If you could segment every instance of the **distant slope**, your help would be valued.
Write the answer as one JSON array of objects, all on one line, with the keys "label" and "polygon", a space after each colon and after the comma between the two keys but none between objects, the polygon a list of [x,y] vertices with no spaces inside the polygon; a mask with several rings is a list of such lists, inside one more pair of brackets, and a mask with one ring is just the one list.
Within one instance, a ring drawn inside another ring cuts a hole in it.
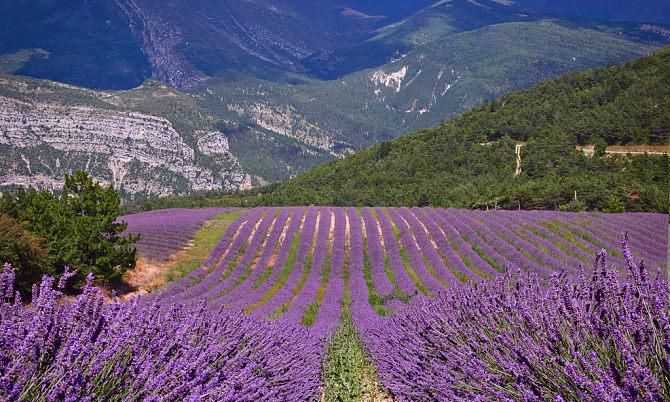
[{"label": "distant slope", "polygon": [[[237,72],[275,81],[290,73],[305,73],[311,77],[335,79],[360,70],[386,64],[397,52],[405,53],[444,34],[470,31],[495,24],[557,17],[567,22],[594,21],[606,26],[623,21],[632,25],[616,31],[624,35],[644,24],[670,24],[670,7],[666,0],[591,0],[587,1],[509,0],[258,0],[250,1],[228,0],[68,0],[8,0],[0,2],[0,56],[12,57],[21,51],[34,53],[15,68],[19,74],[97,89],[130,89],[151,78],[177,88],[190,88],[208,78]],[[667,26],[651,26],[647,32],[667,33]]]},{"label": "distant slope", "polygon": [[[116,0],[112,2],[75,1],[62,7],[56,0],[44,0],[34,5],[26,0],[0,3],[0,74],[24,74],[103,88],[134,86],[150,76],[154,78],[131,90],[90,90],[15,76],[0,77],[0,99],[5,105],[0,122],[0,187],[19,185],[59,186],[65,173],[84,168],[100,180],[116,184],[130,198],[158,195],[179,195],[203,191],[230,191],[286,180],[326,161],[343,158],[367,147],[411,131],[434,126],[497,97],[573,71],[617,64],[648,55],[670,40],[663,27],[634,24],[552,19],[501,0],[393,1],[381,3],[365,0],[197,1]],[[75,106],[88,109],[73,114],[70,120],[59,118]],[[140,112],[144,117],[128,120],[118,113]],[[170,134],[166,143],[161,139],[163,122]],[[154,116],[162,124],[141,127]],[[189,89],[173,89],[155,80]],[[333,75],[333,81],[314,78]],[[17,36],[20,40],[1,40]]]},{"label": "distant slope", "polygon": [[[470,31],[453,33],[433,32],[420,23],[411,29],[427,41],[388,64],[350,74],[333,81],[310,80],[298,77],[293,83],[279,83],[247,77],[210,80],[195,90],[208,112],[226,123],[221,131],[230,133],[232,151],[249,156],[240,162],[252,175],[263,177],[270,181],[282,180],[298,173],[304,168],[329,158],[344,156],[351,152],[417,129],[431,127],[487,101],[515,90],[522,89],[568,72],[621,63],[650,54],[656,49],[655,45],[637,42],[622,36],[584,26],[571,26],[558,21],[536,20],[487,25]],[[431,16],[442,15],[444,19],[452,18],[450,7],[430,9]],[[311,147],[306,151],[294,152],[295,145],[284,151],[287,141]],[[438,21],[429,26],[445,28],[446,21]]]},{"label": "distant slope", "polygon": [[514,4],[519,7],[537,11],[549,12],[557,15],[592,19],[645,22],[670,23],[670,2],[663,0],[590,0],[586,1],[582,0],[512,0],[504,2]]},{"label": "distant slope", "polygon": [[[240,71],[263,77],[303,71],[302,60],[314,53],[330,51],[372,37],[375,29],[411,14],[431,2],[426,0],[384,2],[383,14],[367,15],[381,9],[364,0],[258,0],[250,1],[228,0],[101,0],[97,1],[79,0],[13,0],[0,2],[0,56],[28,49],[42,49],[43,55],[26,61],[19,71],[23,75],[54,80],[96,89],[127,89],[139,85],[149,77],[178,88],[185,88],[224,71]],[[375,62],[382,65],[383,59]]]},{"label": "distant slope", "polygon": [[[328,160],[342,158],[356,151],[412,130],[432,126],[493,98],[569,71],[623,62],[652,52],[657,47],[587,27],[568,26],[556,21],[537,20],[495,24],[470,31],[434,36],[432,40],[387,65],[354,73],[333,81],[312,80],[298,75],[292,83],[280,83],[247,76],[237,76],[209,80],[191,91],[180,91],[152,82],[128,91],[93,91],[50,82],[7,76],[0,78],[0,99],[6,105],[0,112],[7,119],[0,119],[0,186],[28,185],[44,187],[59,186],[65,173],[84,168],[98,179],[115,184],[132,199],[156,195],[179,195],[204,191],[230,191],[287,179]],[[151,116],[163,119],[171,137],[164,143],[160,124],[139,128]],[[7,70],[31,55],[26,52],[4,62]],[[423,12],[447,18],[450,8],[435,7]],[[60,118],[59,113],[74,111],[73,107],[87,108],[86,113],[72,113],[70,121]],[[138,120],[127,120],[119,113],[137,112],[144,115]],[[414,22],[419,33],[424,25]],[[164,149],[153,144],[167,144]]]},{"label": "distant slope", "polygon": [[[668,212],[668,156],[618,158],[597,156],[590,158],[575,150],[576,145],[596,143],[601,150],[606,144],[668,144],[670,140],[670,47],[652,56],[621,66],[573,74],[541,84],[527,91],[514,93],[475,109],[434,129],[425,130],[367,149],[348,158],[320,166],[255,198],[253,202],[276,204],[395,205],[490,206],[532,208],[605,209],[650,210]],[[515,147],[520,142],[526,143],[522,153],[522,175],[515,177]]]}]

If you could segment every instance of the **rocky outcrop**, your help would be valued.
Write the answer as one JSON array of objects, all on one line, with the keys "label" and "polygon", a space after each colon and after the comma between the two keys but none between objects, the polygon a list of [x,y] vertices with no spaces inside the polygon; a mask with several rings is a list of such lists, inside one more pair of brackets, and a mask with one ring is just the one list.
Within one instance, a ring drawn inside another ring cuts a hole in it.
[{"label": "rocky outcrop", "polygon": [[225,156],[230,154],[230,150],[228,138],[222,133],[218,131],[212,131],[214,132],[204,133],[204,135],[198,139],[198,148],[200,152],[208,156]]},{"label": "rocky outcrop", "polygon": [[274,105],[258,102],[260,103],[242,104],[231,104],[227,105],[228,110],[237,113],[240,117],[245,116],[262,129],[291,138],[311,147],[324,151],[336,156],[335,147],[335,142],[332,135],[318,125],[307,120],[304,116],[300,114],[290,105]]},{"label": "rocky outcrop", "polygon": [[382,70],[375,71],[371,74],[370,78],[371,82],[377,86],[382,86],[394,89],[396,93],[400,91],[402,87],[403,81],[406,78],[408,70],[407,66],[403,66],[400,70],[393,72],[387,73]]},{"label": "rocky outcrop", "polygon": [[196,162],[196,150],[187,144],[167,119],[141,113],[90,107],[68,106],[52,103],[36,103],[0,96],[0,146],[3,151],[0,157],[0,185],[28,185],[40,187],[60,187],[64,174],[78,169],[90,171],[97,179],[129,194],[139,193],[161,195],[211,190],[236,190],[248,185],[249,178],[242,171],[236,159],[229,151],[227,140],[222,133],[210,133],[199,139],[198,146],[201,153],[214,156],[215,166],[203,166]]}]

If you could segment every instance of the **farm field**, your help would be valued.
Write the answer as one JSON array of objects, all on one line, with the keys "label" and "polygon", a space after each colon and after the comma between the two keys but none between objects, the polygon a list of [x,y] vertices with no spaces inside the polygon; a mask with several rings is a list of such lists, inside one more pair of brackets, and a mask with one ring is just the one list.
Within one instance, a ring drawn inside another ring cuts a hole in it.
[{"label": "farm field", "polygon": [[[33,299],[34,310],[24,310],[12,301],[10,270],[4,269],[0,297],[3,311],[14,311],[16,319],[0,321],[1,360],[9,364],[0,374],[0,396],[7,400],[91,400],[102,397],[107,400],[309,401],[324,400],[442,401],[461,400],[542,400],[559,394],[566,400],[602,400],[600,396],[620,392],[622,400],[635,400],[631,386],[650,400],[670,395],[670,384],[659,381],[669,369],[655,363],[652,345],[670,346],[670,336],[656,328],[670,328],[667,277],[654,274],[667,267],[668,215],[493,211],[420,208],[359,208],[295,207],[240,210],[201,265],[159,291],[130,301],[105,304],[99,292],[91,286],[71,305],[56,304],[59,289],[46,279]],[[183,246],[204,222],[221,211],[181,211],[173,221],[160,212],[134,216],[133,232],[160,240],[167,222],[184,223]],[[355,358],[364,377],[360,389],[378,389],[370,395],[341,385],[348,372],[330,370]],[[629,355],[613,357],[593,340],[607,335]],[[37,353],[20,359],[19,351],[38,344]],[[627,373],[628,383],[617,384],[617,369]],[[44,356],[49,356],[51,370],[42,371]],[[620,331],[635,327],[635,337]],[[520,345],[534,345],[526,351]]]},{"label": "farm field", "polygon": [[230,211],[232,209],[220,208],[208,208],[204,209],[168,209],[122,216],[119,220],[128,224],[125,234],[140,235],[140,239],[136,244],[138,255],[142,258],[155,261],[165,261],[176,252],[184,248],[203,224],[217,215]]},{"label": "farm field", "polygon": [[545,277],[555,272],[577,273],[580,266],[591,267],[596,254],[604,247],[612,264],[623,267],[624,259],[620,249],[622,236],[626,231],[636,258],[644,260],[654,270],[667,264],[667,216],[658,214],[605,214],[541,212],[477,211],[407,208],[261,208],[249,210],[228,228],[220,242],[200,268],[156,296],[162,300],[190,301],[206,298],[211,305],[240,310],[260,318],[280,319],[295,323],[305,322],[324,331],[337,316],[344,285],[342,279],[347,268],[355,295],[354,304],[369,305],[381,315],[387,315],[416,298],[432,296],[458,284],[491,279],[509,269],[537,273]]}]

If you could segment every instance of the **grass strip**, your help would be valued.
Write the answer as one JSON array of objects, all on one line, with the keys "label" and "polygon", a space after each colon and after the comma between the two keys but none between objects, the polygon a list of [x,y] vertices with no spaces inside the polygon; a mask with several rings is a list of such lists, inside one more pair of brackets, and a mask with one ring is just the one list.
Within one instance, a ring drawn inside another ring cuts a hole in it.
[{"label": "grass strip", "polygon": [[209,256],[221,239],[228,227],[241,217],[242,211],[232,211],[220,214],[205,223],[196,233],[192,242],[193,246],[185,250],[170,266],[165,275],[166,282],[179,280],[191,272],[200,267],[203,261]]},{"label": "grass strip", "polygon": [[353,322],[351,314],[351,300],[349,262],[348,252],[345,252],[344,276],[345,288],[342,302],[341,325],[329,341],[323,366],[323,373],[324,393],[320,401],[327,402],[348,402],[381,401],[391,400],[379,384],[377,380],[376,370],[367,353]]},{"label": "grass strip", "polygon": [[416,272],[412,267],[409,257],[405,249],[402,244],[401,239],[401,234],[400,230],[394,222],[390,218],[392,230],[396,238],[398,246],[400,256],[402,261],[403,267],[410,278],[414,284],[420,292],[426,295],[430,295],[429,291]]}]

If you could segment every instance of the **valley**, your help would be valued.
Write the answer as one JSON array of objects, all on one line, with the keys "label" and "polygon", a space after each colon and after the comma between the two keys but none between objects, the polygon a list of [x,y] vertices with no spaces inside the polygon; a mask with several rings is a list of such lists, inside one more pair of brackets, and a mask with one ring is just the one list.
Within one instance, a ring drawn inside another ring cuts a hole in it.
[{"label": "valley", "polygon": [[[360,51],[372,56],[349,73],[337,74],[325,81],[304,69],[270,75],[245,71],[193,70],[195,64],[169,49],[144,50],[156,67],[150,80],[132,89],[116,90],[90,89],[6,74],[0,82],[0,91],[7,106],[27,101],[41,113],[41,123],[49,132],[13,122],[36,118],[29,108],[6,107],[6,121],[0,129],[3,133],[2,187],[33,185],[58,188],[65,173],[87,167],[101,181],[115,185],[128,200],[211,191],[236,191],[284,180],[331,159],[341,159],[357,151],[408,132],[431,127],[497,97],[571,71],[619,63],[652,53],[665,39],[660,35],[642,40],[634,35],[642,28],[623,24],[619,35],[612,31],[616,25],[606,28],[592,24],[577,25],[533,15],[522,16],[497,3],[486,7],[463,1],[435,3],[381,28],[361,45]],[[30,73],[24,69],[36,60],[54,60],[52,51],[38,50],[1,55],[7,72]],[[157,126],[145,125],[138,133],[132,119],[119,126],[109,123],[90,124],[91,116],[101,116],[100,120],[121,118],[113,112],[142,115],[142,119],[162,122]],[[63,135],[75,135],[97,145],[77,148],[77,157],[63,162]],[[171,151],[147,157],[147,145],[164,137],[168,130]],[[62,112],[70,113],[69,125],[80,128],[76,135],[55,123]],[[134,29],[159,29],[163,24],[136,21],[132,18]],[[127,2],[125,12],[140,13],[145,2]],[[96,126],[118,131],[112,134],[96,132]],[[375,48],[387,55],[374,62]],[[318,65],[330,65],[324,58]],[[118,147],[121,139],[129,144]]]}]

